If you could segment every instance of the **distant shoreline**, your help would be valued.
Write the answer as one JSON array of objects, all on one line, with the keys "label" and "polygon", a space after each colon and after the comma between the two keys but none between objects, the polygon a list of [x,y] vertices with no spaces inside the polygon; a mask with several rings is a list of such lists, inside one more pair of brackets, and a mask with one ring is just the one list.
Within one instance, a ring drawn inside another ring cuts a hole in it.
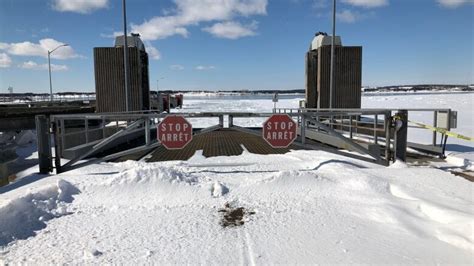
[{"label": "distant shoreline", "polygon": [[[409,94],[424,94],[429,93],[434,94],[457,93],[474,92],[474,86],[460,85],[421,85],[407,86],[402,86],[379,87],[373,88],[361,88],[362,94],[365,95],[374,95]],[[160,90],[159,93],[180,94],[201,96],[212,95],[268,95],[277,93],[281,95],[296,95],[305,94],[305,89],[295,89],[293,90],[219,90],[215,91],[207,90]],[[0,97],[5,98],[12,97],[16,98],[27,97],[45,97],[49,96],[49,93],[35,93],[29,92],[27,93],[0,93]],[[53,94],[62,97],[74,96],[93,97],[95,96],[95,92],[59,92]],[[156,90],[150,90],[151,94],[156,94]]]}]

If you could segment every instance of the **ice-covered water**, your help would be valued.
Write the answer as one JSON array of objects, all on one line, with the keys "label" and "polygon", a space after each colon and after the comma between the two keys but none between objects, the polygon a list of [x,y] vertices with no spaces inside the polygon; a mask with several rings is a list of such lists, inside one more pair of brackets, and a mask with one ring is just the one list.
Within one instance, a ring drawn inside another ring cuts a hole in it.
[{"label": "ice-covered water", "polygon": [[[362,108],[381,108],[400,109],[425,108],[450,109],[458,111],[458,125],[454,132],[469,136],[474,136],[474,93],[470,92],[448,92],[444,93],[376,93],[363,95],[362,100]],[[195,96],[191,94],[185,95],[183,109],[176,112],[272,112],[273,104],[272,99],[272,95],[219,95]],[[276,108],[298,108],[300,100],[305,99],[303,94],[295,95],[280,95],[278,103],[276,103]],[[409,128],[409,140],[421,143],[431,143],[433,134],[430,130]],[[470,151],[474,150],[474,143],[449,137],[448,142],[448,150],[461,151]],[[433,112],[409,112],[409,119],[414,121],[432,125],[433,121]],[[242,126],[260,126],[265,120],[265,118],[246,118],[244,119],[234,119],[234,124]],[[217,118],[207,119],[190,119],[193,124],[201,126],[210,126],[218,123]]]}]

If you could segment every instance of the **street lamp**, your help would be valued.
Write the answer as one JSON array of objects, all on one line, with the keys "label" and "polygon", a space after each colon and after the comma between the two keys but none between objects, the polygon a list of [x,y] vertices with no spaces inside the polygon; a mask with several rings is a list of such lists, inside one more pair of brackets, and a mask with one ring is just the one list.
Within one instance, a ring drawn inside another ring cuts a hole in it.
[{"label": "street lamp", "polygon": [[62,47],[69,46],[68,44],[64,44],[57,46],[57,47],[50,51],[49,49],[48,52],[48,62],[49,74],[50,92],[50,100],[52,103],[53,99],[52,84],[51,74],[51,70],[50,55],[56,50]]}]

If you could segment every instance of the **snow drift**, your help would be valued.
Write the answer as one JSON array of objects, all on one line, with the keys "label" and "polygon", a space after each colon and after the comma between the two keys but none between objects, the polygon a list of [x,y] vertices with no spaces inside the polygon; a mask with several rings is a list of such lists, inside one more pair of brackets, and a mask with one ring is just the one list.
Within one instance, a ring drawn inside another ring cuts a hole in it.
[{"label": "snow drift", "polygon": [[[188,161],[149,163],[138,162],[110,163],[95,165],[59,175],[64,181],[57,184],[45,179],[20,189],[29,196],[17,198],[18,191],[1,195],[12,200],[0,211],[0,232],[10,232],[3,238],[3,263],[102,263],[215,264],[332,263],[471,264],[474,241],[472,231],[474,213],[472,196],[473,188],[472,183],[437,169],[421,168],[388,168],[317,151],[293,151],[283,155],[258,155],[245,152],[241,156],[204,158],[199,152]],[[222,220],[225,215],[238,219],[232,226],[224,226]],[[54,203],[46,209],[33,204],[33,199]],[[4,215],[14,210],[20,210],[21,215],[12,214],[5,220]],[[24,237],[20,234],[25,226],[30,228]],[[66,187],[69,193],[60,194],[61,187]],[[23,224],[25,213],[31,213]],[[66,208],[64,212],[59,210],[63,203]],[[37,220],[42,216],[47,217],[42,221]]]},{"label": "snow drift", "polygon": [[29,192],[23,196],[12,200],[8,203],[0,207],[0,239],[0,246],[6,245],[12,241],[27,238],[35,235],[35,231],[45,228],[47,221],[68,214],[66,203],[72,202],[72,196],[80,192],[75,187],[68,182],[60,179],[56,184],[48,185]]}]

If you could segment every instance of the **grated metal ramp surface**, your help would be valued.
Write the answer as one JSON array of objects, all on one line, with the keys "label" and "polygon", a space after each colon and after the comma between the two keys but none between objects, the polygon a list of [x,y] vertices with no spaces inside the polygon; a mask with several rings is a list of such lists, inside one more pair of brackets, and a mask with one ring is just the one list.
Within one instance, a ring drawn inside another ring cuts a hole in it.
[{"label": "grated metal ramp surface", "polygon": [[220,129],[218,130],[193,136],[193,140],[184,148],[180,150],[167,150],[165,147],[161,146],[157,148],[147,156],[146,162],[151,162],[177,160],[186,160],[193,156],[197,150],[203,150],[203,155],[206,157],[223,156],[233,156],[242,154],[243,150],[241,146],[242,144],[250,153],[261,154],[283,154],[288,152],[292,149],[302,149],[297,146],[291,145],[287,148],[272,148],[262,137],[232,129]]}]

